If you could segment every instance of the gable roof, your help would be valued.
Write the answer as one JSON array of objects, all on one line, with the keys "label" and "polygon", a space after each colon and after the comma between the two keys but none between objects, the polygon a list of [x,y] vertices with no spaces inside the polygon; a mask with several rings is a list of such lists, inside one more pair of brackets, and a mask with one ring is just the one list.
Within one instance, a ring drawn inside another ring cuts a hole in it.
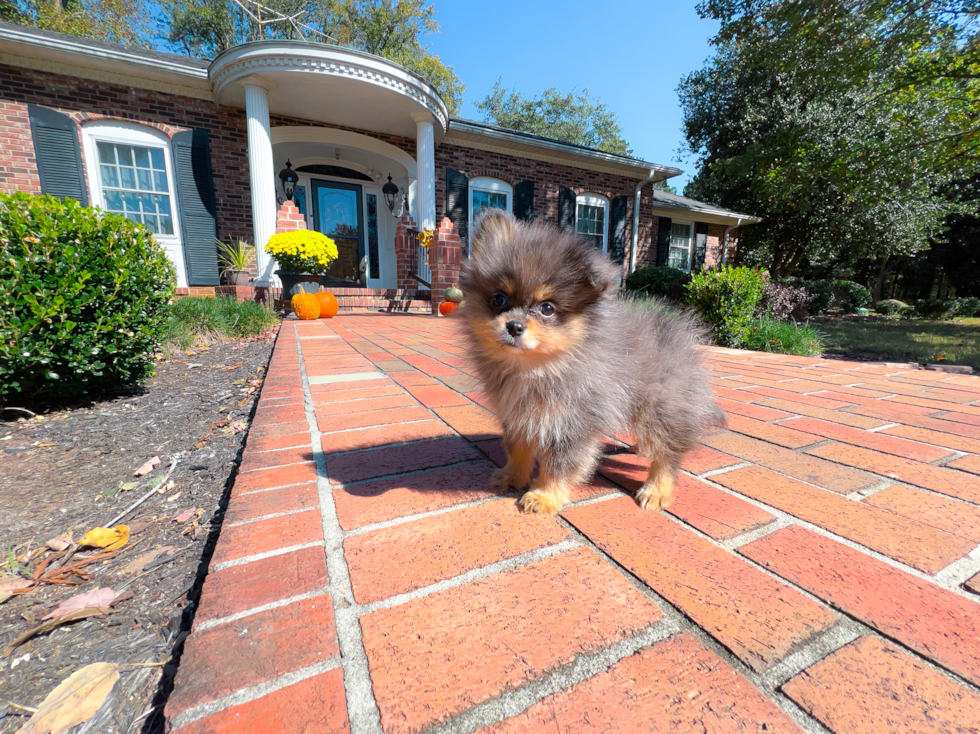
[{"label": "gable roof", "polygon": [[714,217],[724,218],[725,220],[736,219],[741,220],[741,224],[750,224],[762,221],[760,218],[720,207],[686,197],[654,189],[653,194],[653,208],[656,214],[662,212],[680,214],[686,213],[699,215],[701,221],[710,221]]}]

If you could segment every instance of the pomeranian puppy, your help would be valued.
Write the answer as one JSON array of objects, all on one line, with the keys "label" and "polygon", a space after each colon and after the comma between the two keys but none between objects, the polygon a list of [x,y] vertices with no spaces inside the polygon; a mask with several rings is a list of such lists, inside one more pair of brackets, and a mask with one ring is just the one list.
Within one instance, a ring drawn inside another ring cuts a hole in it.
[{"label": "pomeranian puppy", "polygon": [[[462,308],[471,347],[470,354],[503,427],[507,464],[493,475],[490,486],[501,491],[529,489],[518,501],[523,511],[556,514],[568,499],[569,489],[591,477],[601,453],[600,435],[631,434],[637,453],[650,461],[649,476],[635,497],[642,507],[663,508],[669,504],[680,460],[708,428],[724,425],[724,415],[713,399],[697,347],[703,339],[688,317],[663,308],[650,310],[634,306],[616,296],[617,268],[582,238],[551,225],[518,223],[509,213],[494,209],[482,216],[472,242],[472,257],[464,263],[460,281],[465,298]],[[533,486],[528,487],[536,461],[539,469]]]}]

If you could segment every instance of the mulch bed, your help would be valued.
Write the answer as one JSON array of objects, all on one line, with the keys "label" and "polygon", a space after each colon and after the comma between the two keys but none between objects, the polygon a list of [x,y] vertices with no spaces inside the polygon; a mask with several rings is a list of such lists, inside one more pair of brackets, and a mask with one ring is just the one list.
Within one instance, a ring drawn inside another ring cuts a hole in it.
[{"label": "mulch bed", "polygon": [[[70,596],[108,587],[117,595],[107,612],[44,631],[0,657],[0,734],[17,731],[31,714],[20,707],[35,707],[64,679],[90,662],[141,664],[124,667],[107,704],[76,732],[163,732],[162,707],[170,690],[181,644],[190,628],[193,610],[210,557],[274,339],[272,334],[257,340],[211,344],[158,362],[155,377],[130,393],[44,413],[33,419],[6,411],[0,424],[0,506],[3,510],[0,578],[19,565],[26,587],[36,575],[42,581],[0,604],[0,649],[42,623],[42,618]],[[128,525],[131,535],[127,544],[112,552],[78,545],[88,530],[105,526],[138,499],[152,492],[147,500],[116,524]],[[134,471],[154,456],[161,461],[149,474],[135,478]],[[45,548],[47,541],[70,537],[70,546],[60,553]],[[172,473],[159,492],[153,492],[176,460]]]}]

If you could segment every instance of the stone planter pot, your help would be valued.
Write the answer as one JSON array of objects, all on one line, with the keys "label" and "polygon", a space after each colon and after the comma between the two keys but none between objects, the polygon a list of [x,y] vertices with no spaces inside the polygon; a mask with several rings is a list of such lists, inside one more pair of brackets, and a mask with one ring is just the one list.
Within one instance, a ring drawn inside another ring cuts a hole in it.
[{"label": "stone planter pot", "polygon": [[237,286],[250,286],[251,276],[248,270],[234,270],[228,269],[222,274],[226,285]]},{"label": "stone planter pot", "polygon": [[294,295],[305,292],[308,293],[318,293],[320,286],[320,276],[298,271],[277,270],[275,273],[280,279],[282,283],[282,300],[289,300]]}]

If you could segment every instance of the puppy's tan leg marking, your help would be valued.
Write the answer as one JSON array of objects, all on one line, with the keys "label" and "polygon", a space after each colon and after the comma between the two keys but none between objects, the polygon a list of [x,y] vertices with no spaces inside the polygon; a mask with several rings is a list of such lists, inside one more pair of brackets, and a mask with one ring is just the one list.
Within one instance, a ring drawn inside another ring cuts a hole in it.
[{"label": "puppy's tan leg marking", "polygon": [[652,465],[646,483],[637,491],[636,498],[641,508],[663,510],[671,504],[673,491],[675,483],[675,475],[673,470],[668,467]]},{"label": "puppy's tan leg marking", "polygon": [[553,476],[542,471],[535,483],[535,487],[523,495],[518,502],[519,507],[526,512],[555,515],[559,512],[569,498],[569,488],[573,482],[569,482],[567,478]]},{"label": "puppy's tan leg marking", "polygon": [[528,486],[530,475],[534,465],[534,456],[529,446],[523,442],[504,439],[504,443],[508,459],[505,466],[496,470],[492,475],[490,481],[490,487],[495,490],[505,492],[515,489],[523,489]]}]

